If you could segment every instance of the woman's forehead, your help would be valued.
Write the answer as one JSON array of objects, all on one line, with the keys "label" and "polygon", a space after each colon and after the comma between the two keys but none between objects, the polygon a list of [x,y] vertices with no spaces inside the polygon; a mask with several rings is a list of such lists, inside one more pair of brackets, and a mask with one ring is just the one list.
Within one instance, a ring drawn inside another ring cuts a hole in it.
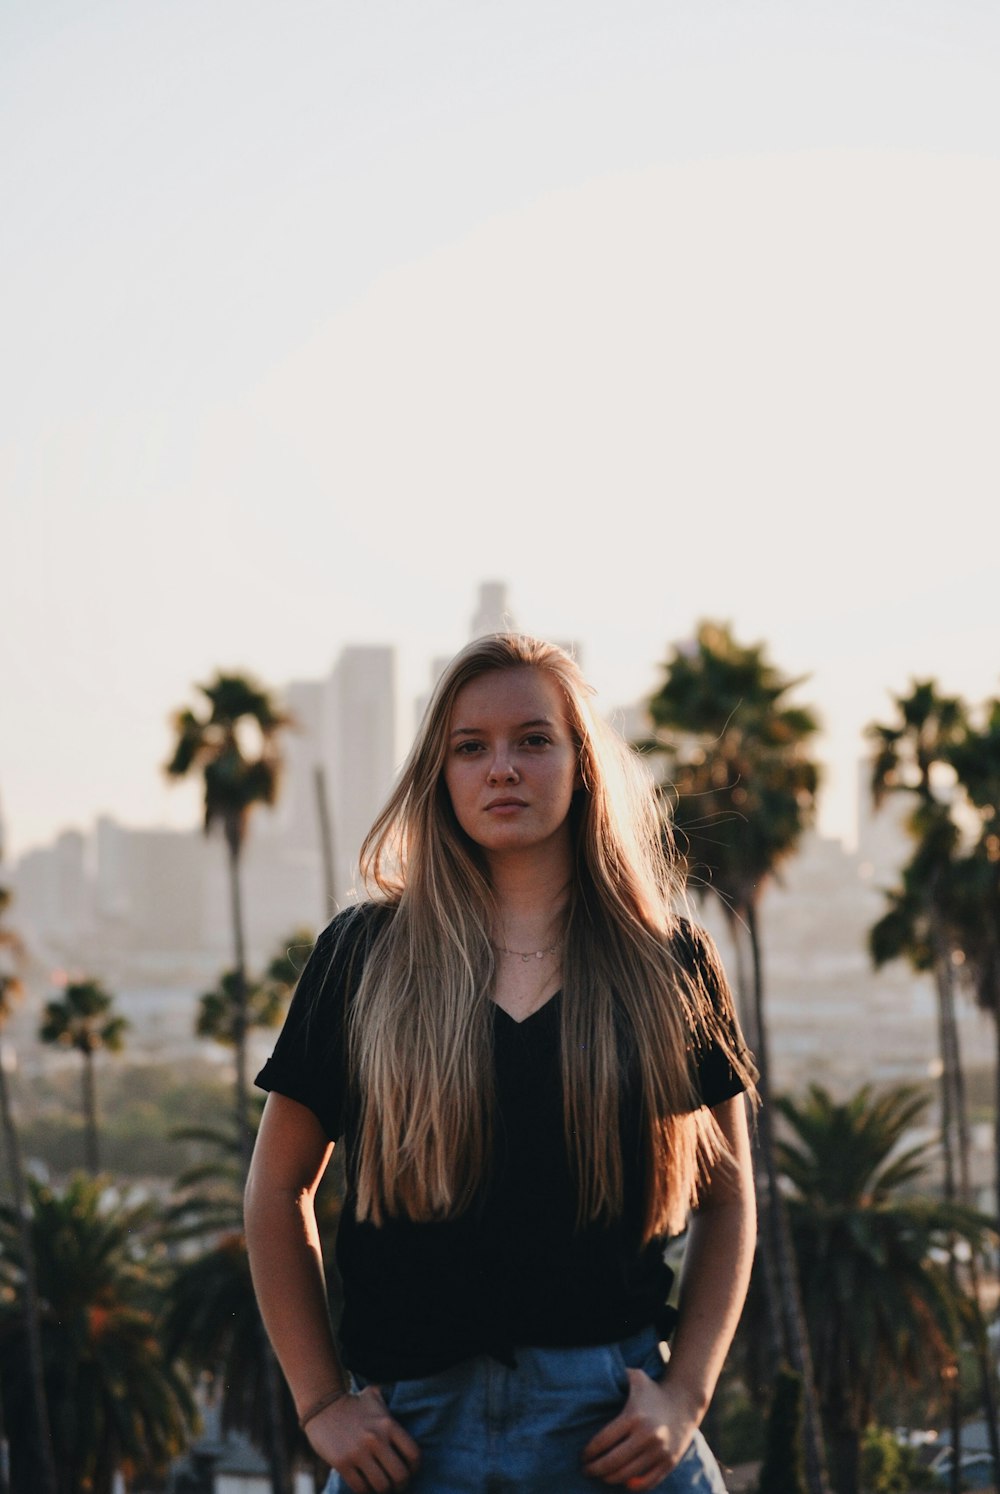
[{"label": "woman's forehead", "polygon": [[546,719],[564,724],[567,718],[566,705],[562,689],[550,673],[532,666],[523,666],[509,669],[490,671],[466,683],[456,695],[451,718],[451,729],[474,729],[490,723],[521,725]]}]

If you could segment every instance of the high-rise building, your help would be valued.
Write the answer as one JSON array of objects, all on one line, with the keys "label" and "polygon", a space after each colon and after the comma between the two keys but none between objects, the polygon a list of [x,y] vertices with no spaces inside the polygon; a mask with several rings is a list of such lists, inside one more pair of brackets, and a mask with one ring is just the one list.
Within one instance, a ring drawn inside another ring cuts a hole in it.
[{"label": "high-rise building", "polygon": [[393,647],[356,644],[343,649],[326,685],[324,724],[324,762],[330,794],[334,846],[336,894],[341,900],[356,886],[360,844],[389,793],[397,768],[396,658]]},{"label": "high-rise building", "polygon": [[12,879],[17,898],[19,921],[45,937],[55,936],[61,946],[71,946],[91,924],[93,911],[92,886],[86,867],[86,845],[84,836],[74,829],[62,832],[51,846],[34,849],[20,858]]},{"label": "high-rise building", "polygon": [[469,639],[473,640],[487,634],[514,630],[516,626],[508,605],[506,583],[499,581],[480,582],[477,606],[471,621]]},{"label": "high-rise building", "polygon": [[325,681],[293,681],[283,692],[284,703],[293,720],[293,726],[282,735],[283,768],[277,803],[272,817],[274,834],[299,848],[320,851],[317,806],[316,771],[325,765],[326,700],[327,686]]}]

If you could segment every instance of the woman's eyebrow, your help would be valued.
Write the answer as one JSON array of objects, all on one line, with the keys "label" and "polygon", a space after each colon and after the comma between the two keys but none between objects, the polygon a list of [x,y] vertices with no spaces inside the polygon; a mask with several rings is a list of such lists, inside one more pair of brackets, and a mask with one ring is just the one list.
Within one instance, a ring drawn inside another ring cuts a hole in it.
[{"label": "woman's eyebrow", "polygon": [[[536,727],[552,727],[553,723],[549,718],[542,717],[532,719],[516,725],[515,730],[521,731]],[[452,738],[465,735],[477,735],[482,734],[484,728],[472,726],[461,726],[452,730],[450,734]]]}]

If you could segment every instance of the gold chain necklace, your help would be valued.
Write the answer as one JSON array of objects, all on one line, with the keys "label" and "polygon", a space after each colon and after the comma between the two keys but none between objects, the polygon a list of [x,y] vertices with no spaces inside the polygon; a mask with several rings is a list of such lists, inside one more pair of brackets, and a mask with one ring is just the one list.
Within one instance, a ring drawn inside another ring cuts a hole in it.
[{"label": "gold chain necklace", "polygon": [[511,949],[504,945],[493,944],[492,947],[501,953],[520,958],[523,962],[527,962],[534,958],[540,960],[548,954],[555,952],[562,944],[562,937],[553,944],[540,950],[524,952]]}]

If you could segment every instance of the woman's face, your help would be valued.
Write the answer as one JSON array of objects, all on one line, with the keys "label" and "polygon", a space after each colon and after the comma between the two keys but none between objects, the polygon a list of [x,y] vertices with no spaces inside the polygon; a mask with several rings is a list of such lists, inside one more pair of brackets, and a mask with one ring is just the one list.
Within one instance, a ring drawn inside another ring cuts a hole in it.
[{"label": "woman's face", "polygon": [[563,693],[551,674],[529,665],[487,673],[467,683],[456,696],[449,728],[444,778],[456,818],[467,835],[489,855],[534,852],[568,842],[568,817],[573,791],[579,786],[578,753],[568,721]]}]

